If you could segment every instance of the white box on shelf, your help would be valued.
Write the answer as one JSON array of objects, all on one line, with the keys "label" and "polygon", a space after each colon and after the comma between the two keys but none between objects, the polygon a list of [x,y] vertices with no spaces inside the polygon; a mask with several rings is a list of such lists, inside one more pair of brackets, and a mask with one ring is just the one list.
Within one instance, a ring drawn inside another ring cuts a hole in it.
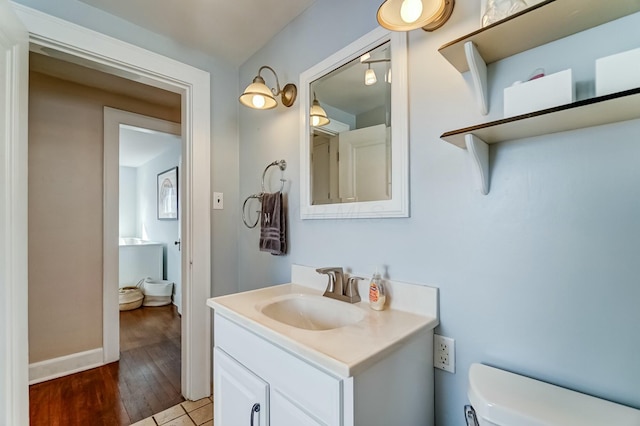
[{"label": "white box on shelf", "polygon": [[596,96],[600,96],[640,87],[640,48],[636,48],[631,50],[601,58],[596,60]]},{"label": "white box on shelf", "polygon": [[529,81],[513,85],[504,89],[504,117],[510,117],[527,113],[541,110],[574,102],[574,88],[571,69],[562,71]]}]

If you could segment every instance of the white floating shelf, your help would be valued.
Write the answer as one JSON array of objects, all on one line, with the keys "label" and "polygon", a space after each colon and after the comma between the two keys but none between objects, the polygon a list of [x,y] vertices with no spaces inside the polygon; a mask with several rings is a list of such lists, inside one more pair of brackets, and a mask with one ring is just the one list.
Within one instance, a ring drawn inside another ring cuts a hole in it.
[{"label": "white floating shelf", "polygon": [[525,10],[455,40],[442,46],[438,51],[461,73],[471,71],[474,83],[476,95],[481,112],[486,115],[489,109],[488,100],[488,87],[482,70],[489,64],[519,53],[631,14],[640,11],[640,0],[545,0]]},{"label": "white floating shelf", "polygon": [[438,51],[461,73],[469,70],[464,49],[464,44],[470,41],[474,43],[485,62],[489,64],[527,50],[640,11],[640,2],[636,0],[546,0],[525,10],[459,38],[442,46]]},{"label": "white floating shelf", "polygon": [[507,118],[447,132],[441,135],[441,139],[464,149],[468,149],[472,159],[473,171],[482,193],[487,195],[489,186],[489,169],[488,154],[483,152],[482,142],[487,145],[505,141],[526,138],[631,120],[640,118],[640,88],[634,89],[580,101],[565,105]]},{"label": "white floating shelf", "polygon": [[573,103],[468,127],[443,133],[440,138],[461,148],[466,148],[465,134],[473,134],[488,144],[498,143],[509,140],[519,139],[619,122],[640,118],[640,88],[630,90],[584,100]]}]

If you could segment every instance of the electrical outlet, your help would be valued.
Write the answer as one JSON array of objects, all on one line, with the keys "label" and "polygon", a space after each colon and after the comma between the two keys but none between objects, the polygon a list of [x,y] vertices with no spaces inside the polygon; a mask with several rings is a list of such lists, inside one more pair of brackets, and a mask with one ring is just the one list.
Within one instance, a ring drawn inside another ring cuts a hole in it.
[{"label": "electrical outlet", "polygon": [[435,367],[455,374],[455,341],[454,339],[434,334],[433,350],[434,366]]}]

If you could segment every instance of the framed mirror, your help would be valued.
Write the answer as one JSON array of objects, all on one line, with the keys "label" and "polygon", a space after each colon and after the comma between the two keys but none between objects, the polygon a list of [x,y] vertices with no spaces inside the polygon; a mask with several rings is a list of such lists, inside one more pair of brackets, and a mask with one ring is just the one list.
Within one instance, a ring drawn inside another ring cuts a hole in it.
[{"label": "framed mirror", "polygon": [[408,154],[407,35],[378,28],[304,72],[300,75],[301,151],[301,219],[409,217]]}]

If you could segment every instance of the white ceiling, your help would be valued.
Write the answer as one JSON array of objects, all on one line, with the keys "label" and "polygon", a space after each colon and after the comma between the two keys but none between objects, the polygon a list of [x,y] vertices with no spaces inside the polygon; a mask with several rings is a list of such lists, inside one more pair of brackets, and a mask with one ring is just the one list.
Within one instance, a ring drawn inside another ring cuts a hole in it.
[{"label": "white ceiling", "polygon": [[142,165],[172,148],[180,145],[181,141],[180,136],[129,126],[122,125],[120,131],[120,166],[137,168]]},{"label": "white ceiling", "polygon": [[237,66],[244,62],[290,22],[312,4],[315,0],[138,0],[81,0],[81,1],[154,32],[171,38],[183,45],[226,60]]},{"label": "white ceiling", "polygon": [[[312,91],[315,92],[320,103],[328,105],[355,116],[378,107],[390,104],[390,85],[385,82],[385,74],[389,71],[390,62],[375,62],[370,65],[376,74],[377,83],[369,86],[364,84],[364,78],[365,72],[368,68],[366,64],[361,63],[361,58],[357,58],[322,77],[312,83]],[[386,42],[370,51],[370,60],[391,60],[390,42]]]}]

